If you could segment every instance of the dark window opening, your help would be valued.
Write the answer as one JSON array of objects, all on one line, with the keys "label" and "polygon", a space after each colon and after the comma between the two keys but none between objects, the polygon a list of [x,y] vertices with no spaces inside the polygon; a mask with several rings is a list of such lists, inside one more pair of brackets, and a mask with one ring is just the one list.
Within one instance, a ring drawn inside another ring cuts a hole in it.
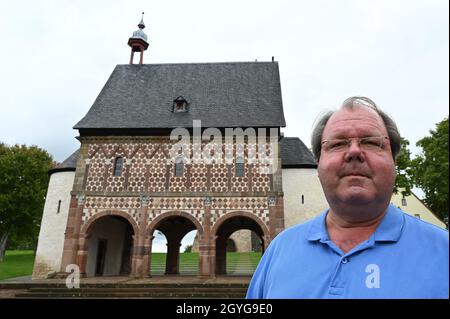
[{"label": "dark window opening", "polygon": [[183,172],[184,166],[182,158],[177,158],[176,162],[175,163],[175,175],[176,177],[180,177],[183,176]]},{"label": "dark window opening", "polygon": [[301,203],[304,204],[304,195],[302,195],[301,198]]},{"label": "dark window opening", "polygon": [[61,200],[58,201],[57,213],[59,214],[60,212],[61,204]]},{"label": "dark window opening", "polygon": [[235,172],[236,177],[243,177],[245,174],[245,168],[244,159],[242,157],[238,157],[236,161]]},{"label": "dark window opening", "polygon": [[407,202],[406,198],[403,197],[401,200],[402,204],[402,206],[407,206]]},{"label": "dark window opening", "polygon": [[123,157],[118,157],[115,159],[114,168],[113,176],[121,176],[122,174],[123,161]]},{"label": "dark window opening", "polygon": [[178,96],[173,102],[172,111],[175,112],[187,112],[188,110],[188,103],[186,99],[182,96]]}]

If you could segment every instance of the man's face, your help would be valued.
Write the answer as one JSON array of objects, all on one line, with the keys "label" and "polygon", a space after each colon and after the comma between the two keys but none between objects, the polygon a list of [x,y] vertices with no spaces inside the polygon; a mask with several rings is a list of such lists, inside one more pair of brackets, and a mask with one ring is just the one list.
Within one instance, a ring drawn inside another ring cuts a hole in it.
[{"label": "man's face", "polygon": [[[359,147],[357,140],[352,140],[350,146],[339,151],[327,151],[323,146],[318,164],[319,177],[326,197],[331,206],[335,204],[344,205],[365,205],[376,201],[389,203],[395,180],[395,165],[392,157],[389,139],[385,139],[382,148],[378,150],[364,150]],[[345,108],[338,111],[331,116],[323,132],[322,140],[384,136],[388,136],[387,131],[381,118],[374,110],[366,107],[356,107],[352,110]]]}]

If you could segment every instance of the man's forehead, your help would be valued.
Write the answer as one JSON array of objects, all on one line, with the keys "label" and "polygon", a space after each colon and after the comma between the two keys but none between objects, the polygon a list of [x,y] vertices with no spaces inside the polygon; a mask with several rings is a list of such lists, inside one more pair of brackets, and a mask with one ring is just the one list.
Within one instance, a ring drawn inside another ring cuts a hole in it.
[{"label": "man's forehead", "polygon": [[341,109],[337,111],[331,116],[326,125],[326,127],[333,127],[342,125],[347,124],[355,124],[359,122],[365,123],[371,126],[376,126],[380,128],[384,128],[384,123],[381,117],[373,110],[366,107],[358,107],[353,109],[345,108]]}]

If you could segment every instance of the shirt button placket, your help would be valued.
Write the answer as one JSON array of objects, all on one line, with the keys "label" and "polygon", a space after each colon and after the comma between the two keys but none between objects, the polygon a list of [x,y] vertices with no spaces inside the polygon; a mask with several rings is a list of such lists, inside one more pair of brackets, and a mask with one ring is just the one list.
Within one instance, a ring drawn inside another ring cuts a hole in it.
[{"label": "shirt button placket", "polygon": [[345,282],[345,278],[342,278],[343,274],[342,273],[341,267],[349,262],[349,260],[347,257],[343,257],[338,265],[337,271],[336,272],[332,280],[332,283],[330,287],[329,294],[333,295],[336,297],[340,297],[344,294],[345,286],[343,279]]}]

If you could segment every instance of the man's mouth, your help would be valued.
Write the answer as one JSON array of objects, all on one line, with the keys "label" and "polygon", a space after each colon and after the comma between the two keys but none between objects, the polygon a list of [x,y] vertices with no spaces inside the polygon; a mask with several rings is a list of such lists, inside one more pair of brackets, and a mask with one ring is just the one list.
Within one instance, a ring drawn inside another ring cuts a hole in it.
[{"label": "man's mouth", "polygon": [[342,175],[342,177],[363,177],[368,178],[370,177],[366,174],[358,172],[353,172],[351,173],[347,173]]}]

